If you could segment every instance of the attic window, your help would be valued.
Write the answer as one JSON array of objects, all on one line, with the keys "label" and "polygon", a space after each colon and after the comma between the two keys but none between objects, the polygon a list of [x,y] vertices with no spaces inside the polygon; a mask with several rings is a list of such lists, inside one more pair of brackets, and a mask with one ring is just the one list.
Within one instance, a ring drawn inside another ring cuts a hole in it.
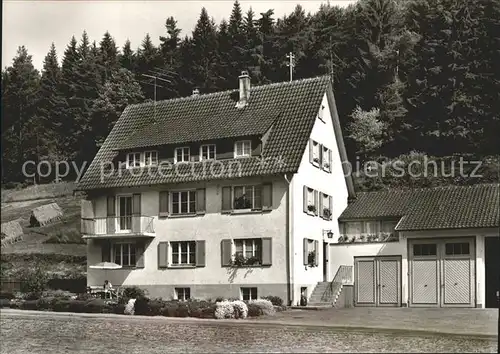
[{"label": "attic window", "polygon": [[137,152],[138,153],[128,153],[127,156],[127,168],[141,167],[141,153]]},{"label": "attic window", "polygon": [[322,104],[318,113],[318,118],[322,121],[324,122],[324,110],[325,106],[323,105]]},{"label": "attic window", "polygon": [[204,160],[215,159],[216,157],[216,145],[214,144],[207,144],[205,145],[201,145],[200,150],[200,160]]},{"label": "attic window", "polygon": [[158,155],[157,151],[146,151],[145,153],[145,157],[144,162],[145,160],[145,166],[156,166],[158,163]]},{"label": "attic window", "polygon": [[240,157],[246,157],[251,155],[251,141],[249,140],[246,140],[242,141],[236,141],[234,147],[234,156],[235,158]]},{"label": "attic window", "polygon": [[180,147],[175,149],[174,160],[175,163],[184,162],[189,162],[190,158],[190,148],[188,147]]}]

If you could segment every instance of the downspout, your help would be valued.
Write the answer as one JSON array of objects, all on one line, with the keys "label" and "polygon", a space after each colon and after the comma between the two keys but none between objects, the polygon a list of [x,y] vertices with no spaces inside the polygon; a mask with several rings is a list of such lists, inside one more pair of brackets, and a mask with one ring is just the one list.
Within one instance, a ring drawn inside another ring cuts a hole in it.
[{"label": "downspout", "polygon": [[286,174],[284,174],[284,178],[288,186],[287,192],[286,205],[286,249],[287,259],[286,263],[287,283],[287,296],[289,301],[289,305],[294,305],[294,270],[292,262],[294,258],[293,247],[294,243],[292,239],[294,234],[293,231],[293,179],[288,179]]}]

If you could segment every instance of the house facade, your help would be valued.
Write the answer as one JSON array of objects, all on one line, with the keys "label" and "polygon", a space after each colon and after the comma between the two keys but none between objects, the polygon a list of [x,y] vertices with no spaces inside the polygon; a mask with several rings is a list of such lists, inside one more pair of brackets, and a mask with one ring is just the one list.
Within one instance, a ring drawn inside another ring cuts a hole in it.
[{"label": "house facade", "polygon": [[[87,241],[88,286],[102,285],[107,278],[113,285],[138,286],[147,290],[150,296],[176,299],[229,297],[247,300],[269,295],[280,296],[286,303],[297,304],[302,293],[310,294],[318,282],[331,280],[334,274],[328,262],[330,237],[340,235],[337,219],[347,205],[348,197],[354,197],[353,182],[344,170],[347,160],[330,80],[324,77],[253,87],[247,73],[242,73],[236,90],[129,106],[119,119],[77,187],[87,197],[82,203],[82,233]],[[92,265],[105,261],[117,263],[122,268],[112,270],[92,269]]]},{"label": "house facade", "polygon": [[349,266],[352,271],[351,277],[354,288],[354,306],[458,307],[497,307],[497,295],[500,275],[499,238],[500,188],[497,183],[471,186],[455,186],[410,190],[393,190],[358,194],[357,199],[346,208],[339,218],[341,236],[336,244],[330,245],[329,255],[332,267]]}]

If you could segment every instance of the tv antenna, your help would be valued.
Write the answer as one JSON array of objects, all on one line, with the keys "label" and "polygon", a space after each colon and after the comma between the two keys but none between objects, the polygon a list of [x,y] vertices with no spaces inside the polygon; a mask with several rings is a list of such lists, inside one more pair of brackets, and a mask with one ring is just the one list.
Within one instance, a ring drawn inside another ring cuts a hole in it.
[{"label": "tv antenna", "polygon": [[294,56],[293,52],[288,52],[290,53],[285,56],[289,59],[289,63],[288,61],[287,65],[290,69],[289,68],[290,81],[294,80],[293,79],[293,69],[295,66],[295,62],[294,64],[295,54]]},{"label": "tv antenna", "polygon": [[154,101],[156,105],[157,97],[157,87],[163,88],[165,87],[157,84],[157,80],[163,81],[164,82],[171,83],[171,81],[167,79],[162,78],[161,76],[156,76],[160,73],[151,72],[156,75],[154,75],[142,74],[142,76],[152,79],[153,79],[153,82],[143,82],[144,84],[153,85],[154,87]]}]

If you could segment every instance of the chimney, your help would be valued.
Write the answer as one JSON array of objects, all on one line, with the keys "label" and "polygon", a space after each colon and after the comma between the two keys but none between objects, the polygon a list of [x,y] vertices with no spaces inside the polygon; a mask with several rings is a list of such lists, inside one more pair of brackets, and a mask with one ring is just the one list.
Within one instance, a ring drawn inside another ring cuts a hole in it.
[{"label": "chimney", "polygon": [[199,91],[197,88],[192,91],[192,96],[198,96],[199,95]]},{"label": "chimney", "polygon": [[250,94],[250,79],[249,75],[247,71],[242,71],[240,76],[239,77],[239,100],[237,104],[236,105],[237,108],[241,108],[245,107],[249,100]]}]

